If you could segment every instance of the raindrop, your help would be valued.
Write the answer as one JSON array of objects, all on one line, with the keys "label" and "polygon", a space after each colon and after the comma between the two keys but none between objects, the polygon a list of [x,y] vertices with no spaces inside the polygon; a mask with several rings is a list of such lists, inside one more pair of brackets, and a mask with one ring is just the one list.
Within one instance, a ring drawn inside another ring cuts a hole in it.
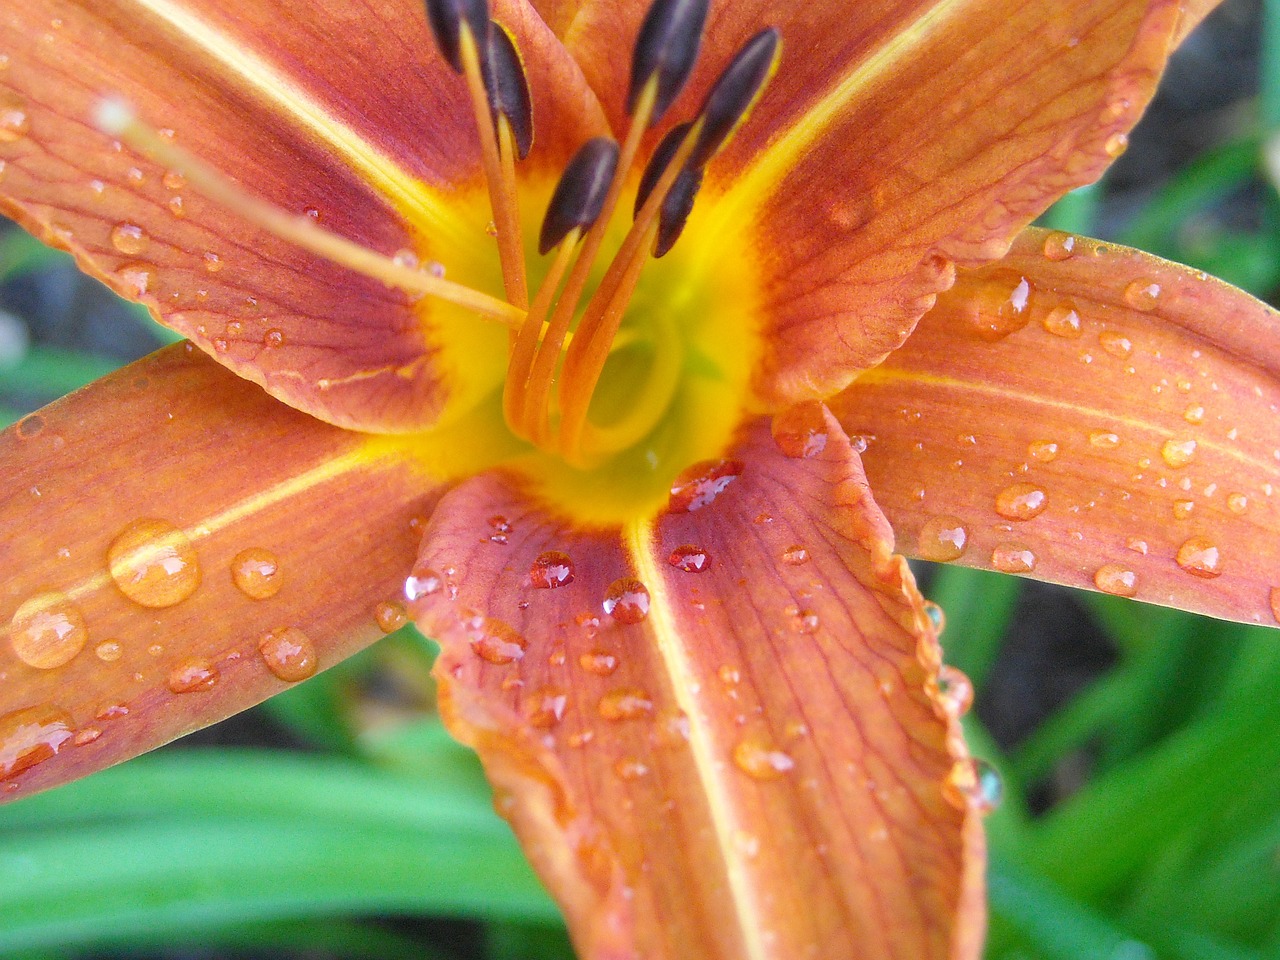
[{"label": "raindrop", "polygon": [[1053,441],[1041,439],[1032,441],[1029,445],[1028,450],[1029,455],[1034,459],[1040,462],[1046,463],[1051,462],[1057,457],[1059,450],[1059,445]]},{"label": "raindrop", "polygon": [[95,653],[98,658],[105,662],[113,662],[119,660],[123,653],[123,647],[117,640],[107,640],[97,645],[95,649]]},{"label": "raindrop", "polygon": [[206,271],[211,274],[215,274],[221,271],[224,265],[222,259],[218,254],[211,252],[207,252],[203,254],[203,264]]},{"label": "raindrop", "polygon": [[1046,259],[1057,262],[1067,260],[1073,255],[1077,241],[1075,237],[1070,234],[1059,231],[1053,231],[1046,235],[1043,244],[1043,254]]},{"label": "raindrop", "polygon": [[614,581],[608,588],[602,602],[603,612],[622,624],[637,624],[647,617],[650,607],[650,593],[644,583],[635,578],[625,577]]},{"label": "raindrop", "polygon": [[419,269],[420,265],[420,259],[414,251],[406,248],[400,248],[392,256],[392,261],[398,266],[413,270]]},{"label": "raindrop", "polygon": [[78,747],[85,746],[98,740],[103,732],[99,728],[88,727],[82,729],[76,733],[73,739],[73,744]]},{"label": "raindrop", "polygon": [[945,665],[940,668],[937,679],[937,691],[938,701],[948,715],[957,719],[966,715],[972,705],[974,697],[974,687],[968,675],[954,666]]},{"label": "raindrop", "polygon": [[375,605],[373,613],[376,624],[384,634],[389,634],[406,625],[408,621],[408,616],[404,607],[396,601],[382,601]]},{"label": "raindrop", "polygon": [[462,624],[474,654],[486,662],[496,665],[505,665],[523,658],[527,642],[524,637],[512,627],[503,621],[474,613],[470,613],[463,616]]},{"label": "raindrop", "polygon": [[1113,159],[1117,158],[1125,152],[1128,146],[1128,136],[1123,133],[1114,133],[1108,137],[1104,143],[1103,148],[1106,154]]},{"label": "raindrop", "polygon": [[789,605],[784,610],[790,629],[794,632],[807,635],[815,632],[820,625],[820,619],[817,614],[812,611],[793,605]]},{"label": "raindrop", "polygon": [[999,544],[993,548],[991,559],[991,566],[1000,572],[1016,574],[1028,573],[1034,570],[1036,565],[1036,558],[1034,552],[1025,544],[1013,542]]},{"label": "raindrop", "polygon": [[1173,502],[1172,507],[1172,511],[1176,519],[1181,520],[1187,519],[1192,515],[1195,505],[1194,501],[1185,499],[1178,499]]},{"label": "raindrop", "polygon": [[784,455],[793,458],[812,458],[821,454],[825,448],[828,440],[828,431],[825,406],[820,401],[807,401],[791,407],[774,417],[771,428],[774,441]]},{"label": "raindrop", "polygon": [[794,768],[794,760],[790,755],[778,749],[765,737],[758,735],[745,737],[733,747],[733,759],[736,766],[744,773],[757,780],[775,780],[781,778]]},{"label": "raindrop", "polygon": [[1001,516],[1007,519],[1019,521],[1027,521],[1041,514],[1047,506],[1047,498],[1043,490],[1031,483],[1015,483],[1001,491],[995,498],[995,510]]},{"label": "raindrop", "polygon": [[176,605],[191,596],[200,584],[201,574],[195,551],[186,535],[167,521],[155,519],[140,519],[127,526],[113,541],[107,551],[107,562],[112,578],[125,596],[144,607],[161,608]]},{"label": "raindrop", "polygon": [[167,206],[172,216],[176,218],[182,218],[186,216],[184,202],[182,196],[173,196],[168,201]]},{"label": "raindrop", "polygon": [[184,661],[171,670],[167,679],[168,688],[175,694],[183,694],[211,690],[219,681],[219,674],[216,668],[206,660],[194,658]]},{"label": "raindrop", "polygon": [[312,641],[302,630],[292,626],[284,626],[272,630],[261,637],[258,643],[259,653],[270,672],[280,680],[291,683],[302,681],[314,675],[318,668],[318,660]]},{"label": "raindrop", "polygon": [[25,101],[11,94],[2,94],[0,98],[0,143],[11,143],[20,140],[29,133],[30,122]]},{"label": "raindrop", "polygon": [[29,440],[39,435],[45,429],[46,421],[39,413],[29,415],[19,420],[15,428],[18,438],[22,440]]},{"label": "raindrop", "polygon": [[596,676],[608,676],[614,673],[619,665],[619,661],[617,657],[605,651],[593,650],[580,655],[578,659],[579,664],[582,669]]},{"label": "raindrop", "polygon": [[1068,339],[1077,339],[1082,335],[1083,331],[1081,320],[1075,309],[1065,305],[1055,307],[1047,313],[1041,323],[1047,332],[1056,336]]},{"label": "raindrop", "polygon": [[230,572],[233,583],[245,595],[256,600],[268,599],[276,595],[283,585],[283,579],[280,574],[279,562],[273,553],[261,547],[251,547],[240,552],[231,561]]},{"label": "raindrop", "polygon": [[1120,444],[1120,439],[1118,435],[1109,431],[1098,430],[1090,432],[1089,437],[1090,445],[1098,449],[1108,450],[1117,448]]},{"label": "raindrop", "polygon": [[1181,569],[1199,578],[1208,579],[1215,578],[1222,573],[1222,559],[1218,546],[1206,537],[1196,536],[1185,541],[1177,552],[1175,559]]},{"label": "raindrop", "polygon": [[1205,415],[1205,408],[1201,405],[1197,404],[1193,404],[1188,406],[1183,415],[1184,419],[1189,423],[1195,425],[1202,423]]},{"label": "raindrop", "polygon": [[1126,359],[1131,355],[1133,347],[1131,340],[1118,332],[1109,330],[1102,332],[1099,336],[1100,344],[1107,353],[1121,359]]},{"label": "raindrop", "polygon": [[530,582],[533,587],[539,589],[556,589],[572,583],[575,577],[574,563],[567,553],[552,550],[539,553],[530,567]]},{"label": "raindrop", "polygon": [[962,319],[967,330],[982,340],[995,342],[1025,327],[1032,312],[1028,309],[1033,292],[1029,280],[1015,273],[1007,281],[993,279],[981,285],[975,292],[975,296],[964,305]]},{"label": "raindrop", "polygon": [[941,636],[945,629],[946,623],[945,613],[942,607],[938,604],[930,600],[925,600],[923,605],[925,612],[929,619],[936,635]]},{"label": "raindrop", "polygon": [[443,585],[443,578],[438,572],[430,568],[417,569],[405,580],[404,593],[407,600],[413,602],[423,597],[437,593]]},{"label": "raindrop", "polygon": [[132,256],[142,253],[148,245],[148,237],[142,227],[131,223],[119,223],[110,231],[110,238],[112,245],[118,252]]},{"label": "raindrop", "polygon": [[120,266],[115,270],[116,275],[126,287],[132,296],[139,297],[149,293],[154,294],[157,286],[157,275],[152,265],[140,262],[130,262]]},{"label": "raindrop", "polygon": [[1248,508],[1248,499],[1246,495],[1239,493],[1232,493],[1227,496],[1226,503],[1228,508],[1233,514],[1240,515],[1244,514]]},{"label": "raindrop", "polygon": [[1162,290],[1159,284],[1149,279],[1141,278],[1133,281],[1127,285],[1123,293],[1124,301],[1132,308],[1145,312],[1153,310],[1158,304]]},{"label": "raindrop", "polygon": [[801,565],[807,562],[810,558],[807,548],[798,544],[793,544],[785,549],[782,553],[781,557],[784,563],[794,566]]},{"label": "raindrop", "polygon": [[526,715],[530,724],[536,728],[548,729],[560,723],[564,716],[568,702],[566,692],[556,687],[544,687],[533,692],[525,702]]},{"label": "raindrop", "polygon": [[1197,444],[1195,440],[1166,440],[1161,450],[1162,459],[1171,468],[1182,468],[1191,462],[1196,452]]},{"label": "raindrop", "polygon": [[1095,585],[1100,591],[1117,596],[1132,597],[1137,593],[1137,576],[1135,572],[1118,564],[1104,564],[1095,571],[1093,579]]},{"label": "raindrop", "polygon": [[599,701],[597,707],[599,715],[604,719],[612,721],[643,719],[651,717],[654,712],[654,703],[644,691],[634,688],[618,688],[605,693]]},{"label": "raindrop", "polygon": [[286,337],[284,332],[277,328],[270,328],[264,332],[262,340],[264,348],[272,349],[281,347],[286,343]]},{"label": "raindrop", "polygon": [[967,545],[968,533],[962,522],[954,516],[944,515],[929,518],[921,528],[918,538],[918,553],[921,559],[938,562],[952,561],[963,555]]},{"label": "raindrop", "polygon": [[175,191],[183,189],[187,183],[187,179],[181,172],[174,170],[167,170],[162,178],[162,183],[164,187],[170,190]]},{"label": "raindrop", "polygon": [[998,807],[1003,797],[1003,787],[1001,779],[995,768],[984,760],[969,758],[955,762],[943,786],[943,791],[948,801],[960,809],[971,809],[980,814],[988,814]]},{"label": "raindrop", "polygon": [[668,557],[669,564],[682,572],[703,572],[708,569],[711,563],[711,557],[706,551],[692,544],[685,544],[674,549]]},{"label": "raindrop", "polygon": [[741,475],[743,468],[742,462],[730,459],[704,461],[694,464],[684,470],[673,480],[669,493],[669,510],[674,513],[693,512],[711,504],[721,493]]},{"label": "raindrop", "polygon": [[88,631],[81,613],[69,597],[60,592],[48,592],[34,596],[22,604],[13,616],[10,629],[10,642],[15,654],[25,664],[38,669],[53,669],[70,662],[84,647],[88,639]]},{"label": "raindrop", "polygon": [[6,780],[54,756],[74,735],[74,727],[70,716],[58,706],[46,705],[19,710],[0,716],[0,780]]},{"label": "raindrop", "polygon": [[613,768],[616,776],[620,779],[626,781],[631,781],[641,778],[649,773],[649,767],[637,758],[631,757],[623,757],[614,762]]}]

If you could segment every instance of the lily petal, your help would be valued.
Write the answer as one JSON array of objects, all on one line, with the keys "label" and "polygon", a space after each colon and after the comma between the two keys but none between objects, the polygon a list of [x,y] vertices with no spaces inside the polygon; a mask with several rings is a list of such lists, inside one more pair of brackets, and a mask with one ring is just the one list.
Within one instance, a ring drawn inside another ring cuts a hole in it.
[{"label": "lily petal", "polygon": [[1019,573],[1233,619],[1274,624],[1280,615],[1280,438],[1276,417],[1280,402],[1280,315],[1262,303],[1208,276],[1133,250],[1035,229],[1026,232],[1002,261],[962,275],[903,348],[832,402],[846,430],[865,437],[868,476],[904,547],[918,556]]},{"label": "lily petal", "polygon": [[397,596],[419,539],[410,520],[429,510],[438,493],[412,461],[384,442],[333,428],[283,406],[184,344],[168,348],[18,422],[0,436],[0,487],[0,624],[0,800],[23,795],[110,765],[246,708],[350,654],[380,636],[373,605]]},{"label": "lily petal", "polygon": [[511,820],[536,868],[563,905],[582,957],[786,958],[834,956],[976,958],[981,938],[983,841],[977,813],[944,798],[943,784],[956,768],[971,770],[956,720],[935,699],[939,649],[921,599],[839,425],[816,404],[800,418],[811,430],[810,460],[783,455],[763,420],[746,427],[731,454],[681,486],[656,522],[583,532],[547,514],[510,480],[493,473],[465,482],[442,499],[427,528],[417,570],[415,617],[440,643],[441,712],[454,733],[477,749],[498,792],[497,809]]},{"label": "lily petal", "polygon": [[[475,128],[464,86],[435,51],[420,2],[405,0],[375,6],[365,2],[255,4],[175,0],[42,0],[17,6],[0,21],[0,160],[4,173],[0,209],[52,244],[75,253],[82,267],[151,310],[226,365],[288,403],[341,426],[401,432],[433,423],[450,389],[450,372],[438,369],[429,313],[398,293],[303,253],[186,188],[181,176],[116,145],[92,127],[96,107],[107,96],[124,97],[147,123],[170,131],[175,144],[243,183],[249,191],[390,257],[401,249],[452,267],[460,260],[495,259],[478,202],[468,216],[457,200],[459,188],[482,195]],[[593,95],[560,44],[523,0],[504,0],[494,8],[520,42],[534,94],[538,144],[529,163],[556,166],[604,121]]]}]

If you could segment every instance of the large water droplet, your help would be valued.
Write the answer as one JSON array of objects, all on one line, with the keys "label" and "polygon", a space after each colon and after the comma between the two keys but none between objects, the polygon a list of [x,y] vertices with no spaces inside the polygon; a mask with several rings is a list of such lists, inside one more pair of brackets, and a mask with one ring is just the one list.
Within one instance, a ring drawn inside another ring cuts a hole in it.
[{"label": "large water droplet", "polygon": [[212,689],[219,680],[218,669],[206,660],[198,658],[193,658],[184,661],[173,668],[166,679],[169,690],[176,694],[182,694],[206,691]]},{"label": "large water droplet", "polygon": [[1230,512],[1236,515],[1242,515],[1248,510],[1248,499],[1246,495],[1239,493],[1230,493],[1226,499],[1226,503]]},{"label": "large water droplet", "polygon": [[115,272],[117,276],[125,286],[130,295],[137,297],[156,293],[158,279],[154,266],[143,262],[129,262],[117,267]]},{"label": "large water droplet", "polygon": [[1149,279],[1141,278],[1133,281],[1126,286],[1123,295],[1124,301],[1132,308],[1145,312],[1153,310],[1158,304],[1161,293],[1161,288],[1159,284]]},{"label": "large water droplet", "polygon": [[580,655],[578,661],[582,669],[597,676],[608,676],[615,672],[619,664],[618,658],[614,655],[605,651],[593,650]]},{"label": "large water droplet", "polygon": [[575,571],[572,559],[566,553],[552,550],[543,552],[537,555],[530,568],[530,582],[533,587],[539,589],[555,589],[573,583]]},{"label": "large water droplet", "polygon": [[120,659],[123,654],[123,647],[117,640],[108,640],[98,644],[95,648],[95,653],[98,658],[104,662],[114,662]]},{"label": "large water droplet", "polygon": [[948,514],[929,518],[922,527],[918,539],[918,554],[924,560],[943,562],[955,560],[963,554],[967,545],[968,533],[962,522],[957,518]]},{"label": "large water droplet", "polygon": [[651,717],[654,712],[654,705],[647,693],[636,688],[617,688],[604,694],[599,701],[597,707],[599,715],[604,719],[612,721],[643,719]]},{"label": "large water droplet", "polygon": [[497,665],[508,664],[523,658],[527,643],[526,639],[505,621],[473,613],[464,613],[462,623],[472,650],[477,656],[489,663]]},{"label": "large water droplet", "polygon": [[404,593],[407,600],[413,602],[419,599],[439,592],[443,585],[443,579],[440,573],[430,568],[418,568],[405,580]]},{"label": "large water droplet", "polygon": [[1104,564],[1096,570],[1093,578],[1095,585],[1100,591],[1117,596],[1132,597],[1136,594],[1138,581],[1136,573],[1129,569],[1118,564]]},{"label": "large water droplet", "polygon": [[1103,144],[1104,151],[1108,156],[1114,159],[1120,156],[1126,151],[1129,142],[1127,134],[1121,132],[1110,135]]},{"label": "large water droplet", "polygon": [[1119,435],[1113,432],[1104,430],[1094,430],[1089,433],[1089,441],[1090,445],[1097,449],[1110,450],[1118,448],[1121,442]]},{"label": "large water droplet", "polygon": [[126,255],[135,256],[143,252],[148,245],[148,236],[141,226],[130,223],[121,223],[113,227],[110,234],[110,239],[113,247],[119,252]]},{"label": "large water droplet", "polygon": [[1036,559],[1034,552],[1025,544],[1014,542],[1005,542],[997,545],[992,549],[991,564],[994,569],[1005,573],[1022,574],[1031,572],[1035,569]]},{"label": "large water droplet", "polygon": [[307,679],[315,674],[318,668],[318,658],[310,638],[301,630],[292,626],[282,626],[267,633],[259,640],[258,649],[265,664],[272,674],[282,681],[293,683]]},{"label": "large water droplet", "polygon": [[113,541],[107,552],[107,562],[112,578],[125,596],[144,607],[161,608],[176,605],[191,596],[200,584],[201,574],[195,551],[185,533],[166,521],[154,519],[142,519],[129,524]]},{"label": "large water droplet", "polygon": [[961,318],[966,330],[980,339],[990,342],[998,341],[1025,327],[1031,318],[1030,304],[1033,292],[1030,282],[1019,274],[1013,274],[1006,279],[994,278],[976,287],[973,296],[962,307],[964,312]]},{"label": "large water droplet", "polygon": [[54,756],[74,735],[74,727],[70,716],[59,707],[47,705],[19,710],[0,716],[0,780],[6,780]]},{"label": "large water droplet", "polygon": [[1037,461],[1045,463],[1051,462],[1058,456],[1059,446],[1056,442],[1044,439],[1031,441],[1028,448],[1029,455]]},{"label": "large water droplet", "polygon": [[731,459],[722,459],[695,463],[681,472],[671,484],[669,496],[669,510],[674,513],[696,511],[710,504],[731,484],[740,476],[743,470],[743,462]]},{"label": "large water droplet", "polygon": [[1076,310],[1068,305],[1059,305],[1050,310],[1043,318],[1042,323],[1045,330],[1051,334],[1067,339],[1078,339],[1083,333],[1082,322]]},{"label": "large water droplet", "polygon": [[626,577],[614,581],[608,588],[602,603],[604,612],[618,622],[625,624],[635,624],[644,620],[648,615],[650,607],[650,594],[645,584],[636,578]]},{"label": "large water droplet", "polygon": [[82,650],[88,639],[88,631],[80,611],[66,595],[60,592],[46,592],[30,598],[19,607],[12,618],[10,630],[10,642],[16,656],[27,665],[40,669],[53,669],[68,663]]},{"label": "large water droplet", "polygon": [[1009,520],[1024,521],[1032,519],[1042,513],[1047,506],[1047,498],[1043,490],[1033,484],[1023,482],[1011,485],[1000,492],[995,499],[995,510],[1001,516]]},{"label": "large water droplet", "polygon": [[780,750],[761,734],[743,738],[733,748],[733,759],[735,764],[742,772],[755,779],[762,780],[775,780],[781,778],[794,768],[794,760],[790,755]]},{"label": "large water droplet", "polygon": [[545,729],[555,726],[563,719],[567,705],[567,695],[562,689],[551,687],[545,687],[533,692],[526,701],[525,708],[528,721],[532,726]]},{"label": "large water droplet", "polygon": [[234,585],[247,596],[256,600],[268,599],[276,595],[283,585],[278,559],[272,552],[260,547],[252,547],[239,552],[232,560],[230,570]]},{"label": "large water droplet", "polygon": [[375,605],[373,613],[375,621],[381,631],[385,634],[389,634],[405,626],[408,621],[408,614],[402,605],[394,601],[382,601]]},{"label": "large water droplet", "polygon": [[940,668],[937,679],[937,694],[938,702],[949,716],[957,719],[964,716],[972,706],[974,695],[974,687],[969,677],[962,671],[950,665],[945,665]]},{"label": "large water droplet", "polygon": [[1206,537],[1196,536],[1185,541],[1178,550],[1175,559],[1179,567],[1190,574],[1205,579],[1217,578],[1222,572],[1222,558],[1218,546]]},{"label": "large water droplet", "polygon": [[1172,507],[1172,511],[1176,519],[1183,520],[1187,519],[1193,514],[1195,505],[1194,501],[1186,499],[1178,499],[1173,502]]},{"label": "large water droplet", "polygon": [[1043,244],[1043,255],[1048,260],[1058,262],[1067,260],[1073,255],[1077,242],[1075,237],[1070,234],[1059,231],[1053,231],[1046,235]]},{"label": "large water droplet", "polygon": [[925,613],[929,618],[934,630],[935,634],[939,636],[944,632],[946,624],[945,612],[941,606],[935,602],[930,600],[925,600],[923,605]]},{"label": "large water droplet", "polygon": [[1119,332],[1111,330],[1105,330],[1099,336],[1099,341],[1104,350],[1109,354],[1121,359],[1126,359],[1131,355],[1133,347],[1131,340]]},{"label": "large water droplet", "polygon": [[669,564],[679,570],[690,573],[702,572],[708,569],[711,563],[711,557],[704,549],[691,544],[685,544],[674,549],[668,557]]},{"label": "large water droplet", "polygon": [[1166,440],[1161,450],[1162,459],[1171,468],[1181,468],[1190,463],[1194,458],[1197,447],[1196,440]]},{"label": "large water droplet", "polygon": [[774,441],[784,455],[793,458],[813,458],[822,453],[828,441],[828,431],[824,405],[818,401],[807,401],[791,407],[774,417],[771,428]]},{"label": "large water droplet", "polygon": [[984,760],[970,758],[956,762],[943,785],[943,791],[948,801],[960,809],[971,809],[980,814],[988,814],[998,807],[1003,797],[1003,785],[997,770]]}]

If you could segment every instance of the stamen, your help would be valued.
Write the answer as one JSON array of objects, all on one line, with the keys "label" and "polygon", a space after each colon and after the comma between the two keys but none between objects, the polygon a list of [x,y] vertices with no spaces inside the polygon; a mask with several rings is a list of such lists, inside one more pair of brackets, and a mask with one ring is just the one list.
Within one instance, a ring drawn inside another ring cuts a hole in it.
[{"label": "stamen", "polygon": [[780,34],[776,28],[766,28],[747,41],[711,89],[700,113],[705,122],[699,141],[689,161],[690,167],[703,168],[731,137],[746,119],[768,81],[776,71],[779,60]]},{"label": "stamen", "polygon": [[[502,163],[494,117],[491,111],[490,94],[485,82],[481,54],[489,51],[490,22],[486,19],[483,34],[477,35],[467,21],[460,22],[458,43],[463,73],[471,99],[481,146],[481,154],[496,230],[505,291],[509,302],[523,310],[528,306],[527,281],[513,166]],[[505,169],[511,169],[510,178],[505,173]]]},{"label": "stamen", "polygon": [[461,47],[462,25],[467,25],[474,37],[483,37],[489,25],[488,0],[425,0],[425,11],[437,45],[447,62],[460,74],[464,72]]},{"label": "stamen", "polygon": [[522,61],[509,31],[497,21],[491,21],[488,42],[488,52],[483,61],[485,80],[491,111],[498,128],[500,153],[511,154],[512,150],[503,148],[500,122],[503,117],[507,120],[515,146],[514,158],[521,160],[526,158],[533,144],[534,132],[530,91]]},{"label": "stamen", "polygon": [[[653,254],[656,259],[662,257],[672,248],[679,237],[690,214],[703,178],[702,171],[687,166],[676,179],[662,203],[659,214],[659,228]],[[689,121],[672,128],[655,149],[641,179],[637,193],[635,211],[637,217],[691,126]]]},{"label": "stamen", "polygon": [[441,299],[515,328],[524,320],[525,311],[497,298],[465,286],[403,265],[323,228],[306,216],[292,214],[250,195],[223,174],[165,140],[138,119],[127,105],[115,99],[100,103],[95,119],[100,129],[171,169],[179,170],[194,187],[213,200],[271,234],[338,265],[415,296],[428,296]]},{"label": "stamen", "polygon": [[617,171],[619,148],[616,142],[606,136],[591,139],[579,149],[564,170],[548,205],[540,233],[539,253],[545,255],[557,246],[575,229],[585,231],[595,224],[601,213],[604,203]]},{"label": "stamen", "polygon": [[640,29],[634,50],[627,106],[628,112],[635,116],[644,88],[656,78],[657,90],[650,125],[658,122],[682,90],[695,65],[708,12],[709,0],[656,0],[650,8]]}]

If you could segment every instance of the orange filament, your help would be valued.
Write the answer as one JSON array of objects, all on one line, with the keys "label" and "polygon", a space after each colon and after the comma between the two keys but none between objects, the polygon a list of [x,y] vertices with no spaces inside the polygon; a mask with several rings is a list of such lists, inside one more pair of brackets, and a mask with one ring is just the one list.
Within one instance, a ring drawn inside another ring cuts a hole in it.
[{"label": "orange filament", "polygon": [[496,231],[505,292],[510,303],[523,311],[529,304],[514,164],[514,153],[509,125],[503,116],[498,115],[498,133],[494,128],[493,117],[475,39],[465,21],[461,28],[459,48],[466,82],[475,116],[481,147],[481,155]]},{"label": "orange filament", "polygon": [[99,109],[99,122],[104,129],[158,162],[182,172],[190,183],[211,199],[275,236],[336,264],[416,296],[428,296],[447,301],[513,328],[521,324],[526,315],[523,309],[474,289],[401,264],[321,227],[308,217],[290,213],[250,195],[224,175],[162,138],[119,103],[110,100]]}]

